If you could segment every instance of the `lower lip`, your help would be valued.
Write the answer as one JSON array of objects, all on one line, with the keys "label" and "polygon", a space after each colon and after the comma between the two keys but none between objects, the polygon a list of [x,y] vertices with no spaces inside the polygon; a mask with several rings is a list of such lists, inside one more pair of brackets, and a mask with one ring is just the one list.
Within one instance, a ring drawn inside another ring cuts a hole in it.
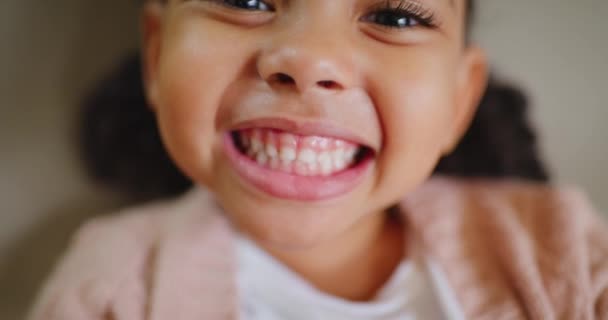
[{"label": "lower lip", "polygon": [[369,157],[353,167],[333,175],[325,177],[311,177],[299,176],[269,169],[261,166],[256,162],[243,154],[238,150],[234,144],[230,134],[225,134],[223,144],[224,150],[229,160],[234,167],[239,176],[260,190],[272,196],[288,200],[307,201],[318,201],[327,200],[341,196],[350,192],[360,184],[371,166],[373,158]]}]

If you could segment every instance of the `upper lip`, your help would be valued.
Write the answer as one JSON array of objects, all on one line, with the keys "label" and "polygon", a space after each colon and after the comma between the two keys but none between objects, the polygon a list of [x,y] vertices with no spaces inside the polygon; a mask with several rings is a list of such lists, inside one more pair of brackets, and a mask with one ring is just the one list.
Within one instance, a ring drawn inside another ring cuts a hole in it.
[{"label": "upper lip", "polygon": [[242,121],[233,127],[233,131],[257,128],[274,129],[302,136],[317,136],[338,139],[353,143],[378,151],[378,148],[373,141],[365,138],[352,131],[335,125],[329,122],[304,120],[305,121],[286,118],[273,117],[271,118],[262,118]]}]

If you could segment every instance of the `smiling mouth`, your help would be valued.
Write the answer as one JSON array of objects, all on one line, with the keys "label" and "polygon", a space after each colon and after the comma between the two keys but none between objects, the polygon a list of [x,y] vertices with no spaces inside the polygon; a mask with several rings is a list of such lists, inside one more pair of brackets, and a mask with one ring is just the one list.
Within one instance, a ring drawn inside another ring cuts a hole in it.
[{"label": "smiling mouth", "polygon": [[337,138],[317,136],[303,136],[276,129],[258,128],[231,131],[232,142],[240,154],[250,159],[263,168],[296,176],[311,177],[328,177],[339,174],[354,168],[373,156],[372,148]]}]

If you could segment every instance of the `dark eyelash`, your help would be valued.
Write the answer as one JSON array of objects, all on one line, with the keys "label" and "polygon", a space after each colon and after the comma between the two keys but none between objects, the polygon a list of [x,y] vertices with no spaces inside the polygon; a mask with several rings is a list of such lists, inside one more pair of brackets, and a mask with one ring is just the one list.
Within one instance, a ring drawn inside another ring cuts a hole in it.
[{"label": "dark eyelash", "polygon": [[[193,1],[206,2],[210,4],[225,7],[235,9],[236,7],[226,3],[225,0],[184,0],[187,1]],[[266,4],[270,10],[274,11],[275,10],[274,6],[268,3],[266,3]],[[241,9],[244,10],[248,10],[246,9]]]},{"label": "dark eyelash", "polygon": [[419,2],[408,0],[401,0],[397,2],[393,0],[385,0],[375,6],[371,11],[375,13],[382,12],[391,12],[404,15],[416,19],[422,26],[430,28],[435,28],[439,27],[439,22],[438,22],[435,14],[431,10],[426,8]]}]

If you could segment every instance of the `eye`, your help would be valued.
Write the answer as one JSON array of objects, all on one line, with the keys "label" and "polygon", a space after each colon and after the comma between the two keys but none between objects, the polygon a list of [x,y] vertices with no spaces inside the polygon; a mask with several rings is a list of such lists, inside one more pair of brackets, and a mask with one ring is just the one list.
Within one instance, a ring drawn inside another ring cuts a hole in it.
[{"label": "eye", "polygon": [[418,20],[414,17],[408,16],[398,12],[392,11],[381,11],[370,14],[364,21],[377,24],[388,27],[393,28],[403,28],[416,26],[420,24]]},{"label": "eye", "polygon": [[403,0],[397,3],[389,1],[385,1],[375,8],[368,14],[360,19],[364,22],[371,23],[379,25],[383,27],[401,29],[420,26],[431,28],[437,27],[433,13],[423,7],[420,3]]},{"label": "eye", "polygon": [[254,11],[272,11],[275,9],[271,5],[264,1],[258,0],[210,0],[224,6],[241,10]]}]

